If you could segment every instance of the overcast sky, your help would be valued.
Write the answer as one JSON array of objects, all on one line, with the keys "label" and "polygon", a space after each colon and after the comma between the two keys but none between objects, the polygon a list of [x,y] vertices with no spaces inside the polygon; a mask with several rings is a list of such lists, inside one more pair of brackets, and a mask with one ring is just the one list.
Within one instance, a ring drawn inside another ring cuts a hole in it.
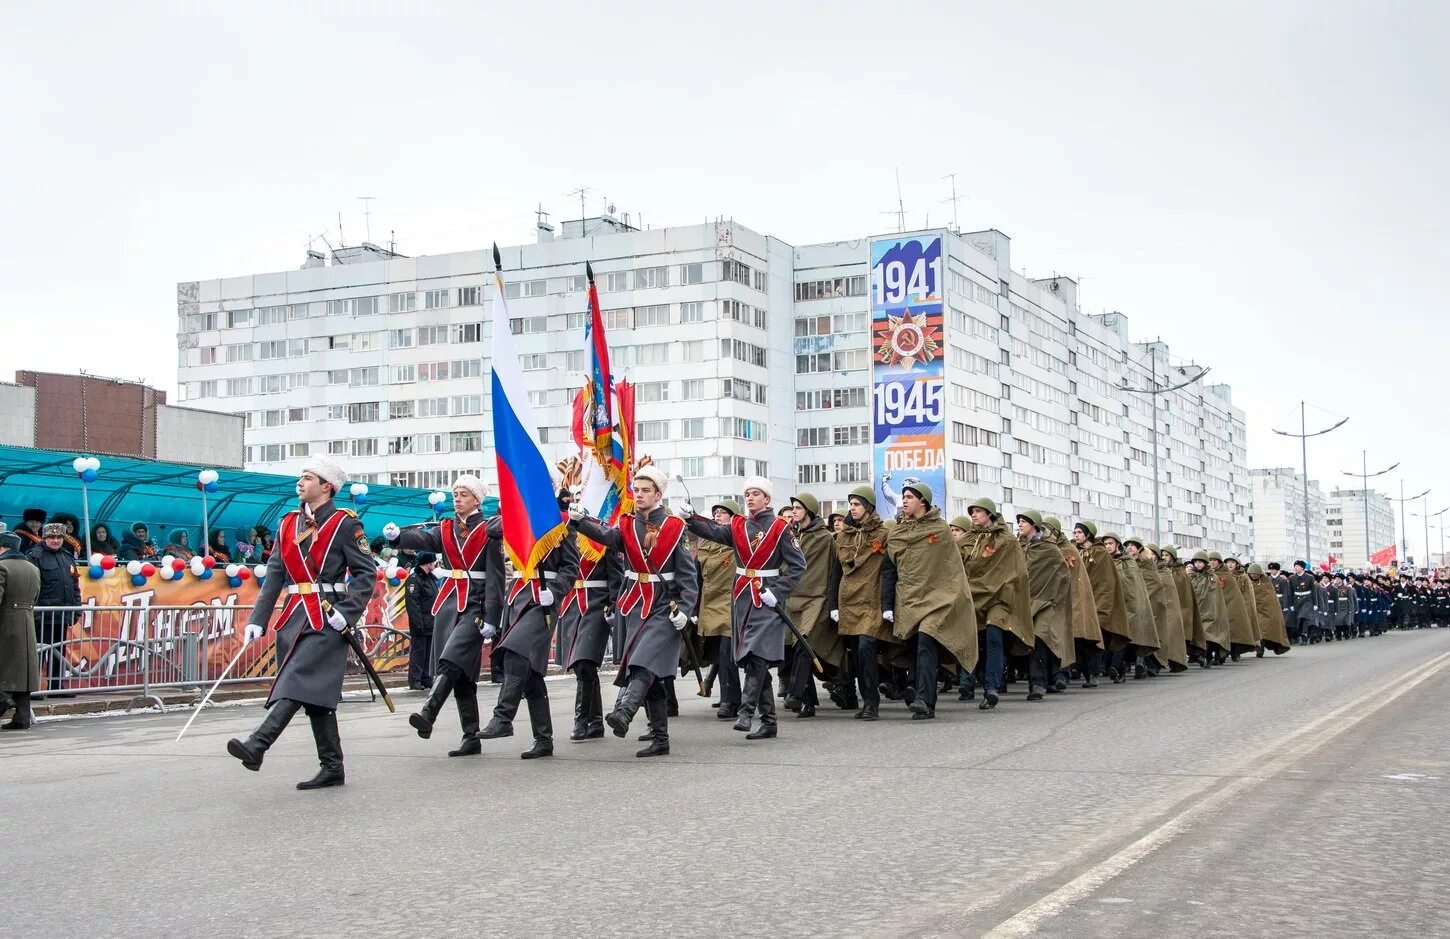
[{"label": "overcast sky", "polygon": [[1297,424],[1297,401],[1310,401],[1310,425],[1352,420],[1310,446],[1311,475],[1334,487],[1368,447],[1371,469],[1400,460],[1410,494],[1431,486],[1430,512],[1450,504],[1450,443],[1442,429],[1447,390],[1450,124],[1450,6],[1442,2],[870,4],[437,4],[7,3],[0,33],[0,212],[0,377],[19,369],[84,370],[175,388],[175,282],[298,267],[313,236],[363,238],[362,196],[372,196],[371,237],[413,255],[531,240],[535,205],[577,215],[570,189],[590,187],[592,214],[609,201],[653,227],[726,216],[797,245],[892,230],[897,167],[910,228],[952,223],[949,174],[956,173],[962,228],[1000,228],[1012,237],[1015,269],[1082,277],[1085,310],[1126,312],[1135,338],[1163,337],[1175,353],[1210,365],[1248,415],[1250,466],[1299,465],[1299,443],[1270,433]]}]

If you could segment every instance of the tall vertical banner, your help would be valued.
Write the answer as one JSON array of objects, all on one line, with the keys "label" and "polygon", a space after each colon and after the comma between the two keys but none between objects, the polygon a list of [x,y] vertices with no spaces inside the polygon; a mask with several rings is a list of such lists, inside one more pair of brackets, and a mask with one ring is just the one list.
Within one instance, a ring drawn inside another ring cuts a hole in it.
[{"label": "tall vertical banner", "polygon": [[870,244],[872,372],[872,474],[882,516],[889,517],[899,511],[901,486],[920,481],[931,487],[936,505],[946,506],[945,439],[943,236],[939,233],[874,241]]}]

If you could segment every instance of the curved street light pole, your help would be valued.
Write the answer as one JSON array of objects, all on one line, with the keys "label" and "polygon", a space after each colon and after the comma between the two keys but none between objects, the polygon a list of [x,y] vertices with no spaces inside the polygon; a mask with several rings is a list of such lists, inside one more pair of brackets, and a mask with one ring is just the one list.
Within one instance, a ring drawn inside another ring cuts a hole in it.
[{"label": "curved street light pole", "polygon": [[1344,425],[1350,419],[1346,417],[1329,427],[1311,433],[1307,431],[1306,403],[1301,399],[1301,431],[1297,433],[1272,429],[1278,435],[1301,438],[1301,455],[1303,471],[1303,487],[1305,522],[1304,530],[1306,541],[1305,560],[1312,567],[1310,528],[1309,477],[1307,467],[1307,439],[1326,434]]},{"label": "curved street light pole", "polygon": [[1427,496],[1431,489],[1427,489],[1421,493],[1408,497],[1404,497],[1404,482],[1402,478],[1400,485],[1401,496],[1398,500],[1391,497],[1391,501],[1399,502],[1401,510],[1401,524],[1400,529],[1401,537],[1402,555],[1401,559],[1402,563],[1408,561],[1408,534],[1406,524],[1406,502],[1421,499]]},{"label": "curved street light pole", "polygon": [[[1133,394],[1145,394],[1151,396],[1152,410],[1151,428],[1152,468],[1154,491],[1153,505],[1154,519],[1154,542],[1161,546],[1163,542],[1161,523],[1159,462],[1158,458],[1157,401],[1159,395],[1179,390],[1202,379],[1211,369],[1204,366],[1190,378],[1177,384],[1169,386],[1160,386],[1156,370],[1156,344],[1150,344],[1150,376],[1151,388],[1137,388],[1129,385],[1126,376],[1120,382],[1119,389]],[[1181,367],[1180,374],[1184,374]]]},{"label": "curved street light pole", "polygon": [[1344,474],[1361,478],[1362,482],[1362,488],[1365,536],[1365,566],[1370,566],[1371,551],[1369,509],[1367,479],[1383,475],[1398,467],[1398,462],[1382,470],[1372,473],[1367,471],[1367,451],[1362,449],[1362,472],[1344,471]]}]

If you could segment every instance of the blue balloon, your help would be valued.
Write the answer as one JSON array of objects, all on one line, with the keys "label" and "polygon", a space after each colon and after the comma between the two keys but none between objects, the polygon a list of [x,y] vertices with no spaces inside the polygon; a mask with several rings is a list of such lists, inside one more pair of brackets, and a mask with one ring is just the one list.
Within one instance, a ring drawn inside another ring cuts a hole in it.
[{"label": "blue balloon", "polygon": [[389,585],[395,587],[401,585],[401,580],[398,578],[389,578],[388,581]]},{"label": "blue balloon", "polygon": [[82,481],[88,483],[96,481],[98,477],[98,472],[94,470],[88,469],[82,472],[81,477]]},{"label": "blue balloon", "polygon": [[228,579],[229,587],[234,588],[239,588],[242,584],[240,577],[233,576]]},{"label": "blue balloon", "polygon": [[92,579],[101,579],[104,577],[105,573],[104,569],[99,565],[91,565],[88,569],[88,576]]},{"label": "blue balloon", "polygon": [[212,578],[213,573],[213,569],[209,568],[204,568],[200,576],[200,579],[204,580]]},{"label": "blue balloon", "polygon": [[205,484],[204,489],[209,494],[218,492],[219,484],[214,482]]},{"label": "blue balloon", "polygon": [[141,574],[136,574],[131,576],[131,581],[134,586],[143,586],[146,582],[146,577]]},{"label": "blue balloon", "polygon": [[367,503],[367,494],[359,494],[352,497],[355,504],[361,505]]}]

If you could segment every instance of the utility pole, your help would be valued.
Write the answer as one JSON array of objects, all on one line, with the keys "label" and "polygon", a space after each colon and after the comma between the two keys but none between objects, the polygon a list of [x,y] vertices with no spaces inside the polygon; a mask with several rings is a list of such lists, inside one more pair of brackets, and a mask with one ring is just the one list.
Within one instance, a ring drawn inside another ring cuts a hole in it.
[{"label": "utility pole", "polygon": [[[1401,563],[1408,563],[1408,536],[1406,520],[1406,502],[1424,498],[1431,490],[1427,488],[1424,492],[1408,497],[1404,497],[1404,479],[1400,483],[1401,498],[1392,500],[1400,503],[1401,511],[1401,523],[1400,527],[1402,556]],[[1428,553],[1428,541],[1426,547]]]},{"label": "utility pole", "polygon": [[[1161,338],[1149,344],[1150,368],[1150,387],[1145,389],[1130,386],[1125,375],[1120,384],[1120,390],[1132,393],[1150,395],[1152,404],[1151,433],[1152,458],[1154,522],[1154,542],[1161,546],[1163,542],[1161,523],[1160,489],[1157,400],[1160,395],[1181,389],[1200,380],[1211,371],[1205,366],[1187,380],[1171,386],[1164,386],[1159,383],[1156,367],[1156,351],[1161,342]],[[1181,368],[1179,374],[1186,374]]]},{"label": "utility pole", "polygon": [[1362,479],[1362,489],[1365,537],[1365,565],[1369,566],[1372,553],[1370,535],[1370,523],[1367,479],[1383,475],[1398,467],[1398,462],[1382,470],[1372,473],[1367,470],[1367,451],[1362,449],[1362,472],[1344,471],[1344,475],[1356,476]]},{"label": "utility pole", "polygon": [[1301,438],[1301,454],[1303,473],[1304,529],[1306,543],[1305,560],[1312,568],[1313,560],[1311,556],[1312,548],[1310,521],[1311,514],[1309,496],[1309,477],[1307,465],[1307,439],[1329,433],[1346,423],[1349,418],[1345,417],[1330,427],[1310,433],[1307,429],[1306,402],[1301,399],[1301,431],[1297,433],[1273,429],[1274,433],[1285,436]]}]

